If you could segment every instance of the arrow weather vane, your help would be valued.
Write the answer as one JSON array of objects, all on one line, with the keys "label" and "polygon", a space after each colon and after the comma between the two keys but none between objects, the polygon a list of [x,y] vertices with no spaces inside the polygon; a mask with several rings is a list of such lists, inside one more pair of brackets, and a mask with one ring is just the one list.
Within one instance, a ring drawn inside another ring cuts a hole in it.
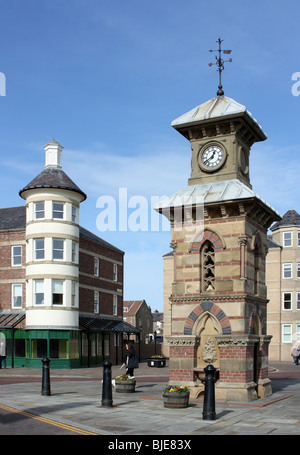
[{"label": "arrow weather vane", "polygon": [[[221,74],[224,69],[224,63],[227,62],[232,62],[232,59],[227,60],[223,60],[221,57],[222,52],[225,54],[230,54],[232,50],[222,50],[221,47],[222,39],[218,38],[219,49],[217,50],[209,50],[209,52],[217,52],[219,53],[219,57],[215,56],[216,61],[215,64],[217,65],[219,73],[219,84],[218,88],[217,95],[220,96],[224,95],[224,92],[222,88],[221,79]],[[207,65],[212,66],[213,64],[214,63],[210,63]]]}]

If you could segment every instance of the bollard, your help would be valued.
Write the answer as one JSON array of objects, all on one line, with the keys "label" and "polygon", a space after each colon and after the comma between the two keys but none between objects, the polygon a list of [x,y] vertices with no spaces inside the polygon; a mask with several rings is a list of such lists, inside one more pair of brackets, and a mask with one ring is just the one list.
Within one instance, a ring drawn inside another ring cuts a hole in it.
[{"label": "bollard", "polygon": [[103,364],[103,375],[102,396],[102,406],[111,407],[113,402],[112,401],[112,387],[111,370],[112,364],[109,360],[105,360]]},{"label": "bollard", "polygon": [[203,416],[203,420],[216,420],[215,405],[215,375],[216,369],[213,365],[209,365],[204,369],[205,375],[205,389],[204,393]]},{"label": "bollard", "polygon": [[43,358],[42,361],[43,365],[42,374],[42,389],[41,394],[46,396],[50,396],[51,395],[50,384],[50,367],[49,369],[50,360],[47,358]]}]

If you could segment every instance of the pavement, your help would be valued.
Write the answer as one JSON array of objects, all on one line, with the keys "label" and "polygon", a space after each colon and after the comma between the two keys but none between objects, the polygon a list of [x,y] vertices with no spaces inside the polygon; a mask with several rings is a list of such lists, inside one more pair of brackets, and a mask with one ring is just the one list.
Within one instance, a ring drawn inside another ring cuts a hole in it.
[{"label": "pavement", "polygon": [[[102,367],[83,368],[70,370],[50,370],[50,380],[51,396],[41,396],[42,369],[12,368],[0,369],[0,411],[34,419],[38,419],[58,427],[70,429],[70,434],[105,435],[115,441],[119,435],[133,441],[135,435],[164,438],[183,437],[186,442],[199,435],[300,435],[300,366],[295,366],[290,362],[269,363],[269,376],[272,381],[273,394],[269,397],[246,403],[216,401],[216,419],[212,421],[203,420],[203,397],[191,399],[188,408],[178,409],[171,409],[163,407],[162,394],[163,390],[168,381],[168,365],[164,368],[149,368],[146,363],[140,363],[140,368],[134,371],[137,381],[135,393],[127,394],[118,393],[112,388],[113,403],[111,407],[102,406]],[[112,366],[112,378],[121,373],[120,366]],[[0,422],[0,434],[5,435],[8,427]],[[22,421],[20,420],[18,428],[21,434]]]}]

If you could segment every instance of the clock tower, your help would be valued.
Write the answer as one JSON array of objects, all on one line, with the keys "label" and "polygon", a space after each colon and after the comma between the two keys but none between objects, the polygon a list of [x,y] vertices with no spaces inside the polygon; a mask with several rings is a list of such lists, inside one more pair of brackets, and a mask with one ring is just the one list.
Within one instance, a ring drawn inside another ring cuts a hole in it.
[{"label": "clock tower", "polygon": [[[181,383],[190,385],[192,396],[197,397],[203,393],[203,370],[210,363],[217,369],[216,398],[232,401],[250,401],[272,394],[271,382],[268,378],[268,349],[271,337],[266,334],[267,310],[267,295],[265,281],[265,263],[268,227],[274,222],[281,219],[280,215],[254,192],[250,183],[249,160],[251,146],[256,142],[265,140],[266,136],[261,127],[245,107],[227,96],[219,89],[217,96],[200,105],[173,121],[171,125],[191,143],[191,172],[187,186],[155,206],[155,210],[167,217],[171,224],[171,241],[172,255],[168,253],[168,265],[172,256],[172,265],[165,277],[164,288],[170,290],[164,304],[164,337],[168,344],[169,356],[170,383]],[[169,279],[171,268],[173,277]]]},{"label": "clock tower", "polygon": [[266,140],[266,135],[244,106],[225,96],[217,96],[180,117],[172,122],[172,126],[180,133],[190,141],[192,150],[191,173],[188,183],[194,185],[220,181],[238,179],[251,189],[249,173],[249,161],[250,149],[254,142]]}]

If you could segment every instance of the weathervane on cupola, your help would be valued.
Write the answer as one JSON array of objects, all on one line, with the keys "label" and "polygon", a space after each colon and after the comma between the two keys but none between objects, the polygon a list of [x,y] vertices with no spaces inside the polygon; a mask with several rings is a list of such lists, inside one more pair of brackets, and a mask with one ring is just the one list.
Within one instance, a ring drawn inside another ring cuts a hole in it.
[{"label": "weathervane on cupola", "polygon": [[[222,52],[225,54],[231,54],[231,50],[225,50],[221,49],[221,44],[223,40],[222,41],[219,37],[218,39],[219,49],[217,50],[209,50],[209,52],[219,52],[219,57],[215,56],[216,61],[215,64],[217,65],[219,73],[219,84],[217,94],[217,96],[222,96],[225,94],[224,93],[221,82],[221,74],[224,69],[224,63],[228,62],[232,62],[232,61],[231,57],[229,60],[224,60],[221,58]],[[207,65],[212,66],[213,64],[214,63],[210,63]]]}]

